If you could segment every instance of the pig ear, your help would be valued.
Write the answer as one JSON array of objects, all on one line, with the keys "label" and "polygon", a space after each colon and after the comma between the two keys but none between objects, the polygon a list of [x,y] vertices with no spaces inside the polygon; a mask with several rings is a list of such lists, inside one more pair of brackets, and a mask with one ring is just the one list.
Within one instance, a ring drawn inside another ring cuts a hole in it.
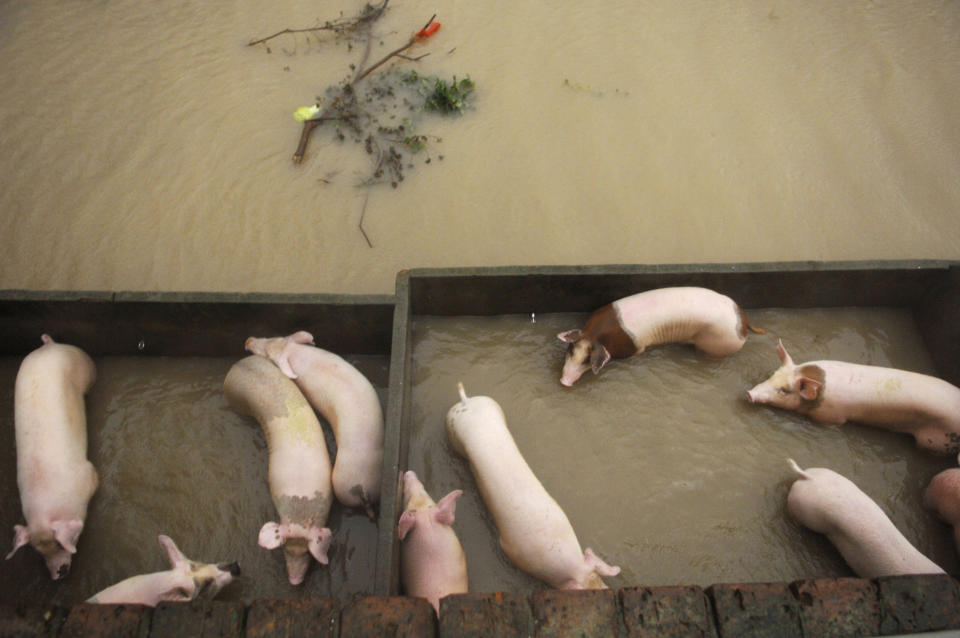
[{"label": "pig ear", "polygon": [[309,536],[308,547],[311,554],[320,564],[327,565],[329,561],[327,554],[331,541],[332,533],[330,529],[312,527]]},{"label": "pig ear", "polygon": [[284,352],[279,355],[275,360],[276,364],[283,373],[290,379],[297,379],[298,377],[291,368],[287,354]]},{"label": "pig ear", "polygon": [[606,364],[610,360],[611,356],[608,350],[601,344],[597,343],[593,349],[591,356],[591,367],[594,374],[597,374]]},{"label": "pig ear", "polygon": [[398,538],[402,541],[409,532],[415,525],[416,519],[415,515],[410,510],[405,510],[401,516],[398,525]]},{"label": "pig ear", "polygon": [[65,520],[51,522],[51,530],[53,531],[54,537],[60,544],[65,549],[72,554],[76,553],[76,544],[83,528],[83,522],[79,519]]},{"label": "pig ear", "polygon": [[558,339],[563,342],[568,343],[574,343],[578,341],[582,338],[582,331],[579,329],[574,329],[568,331],[562,332],[557,335]]},{"label": "pig ear", "polygon": [[164,591],[159,594],[159,600],[169,602],[189,602],[196,596],[196,585],[191,577],[184,577],[181,583],[170,588]]},{"label": "pig ear", "polygon": [[302,344],[307,344],[314,345],[314,339],[311,333],[304,331],[298,331],[288,337],[289,340],[295,343]]},{"label": "pig ear", "polygon": [[450,527],[455,521],[456,500],[463,494],[462,490],[456,490],[451,492],[441,499],[441,501],[437,504],[434,516],[437,521]]},{"label": "pig ear", "polygon": [[268,522],[260,530],[258,538],[258,543],[261,547],[272,550],[282,546],[286,539],[286,530],[281,526],[274,522]]},{"label": "pig ear", "polygon": [[189,562],[187,558],[181,553],[171,538],[165,535],[159,535],[158,540],[161,546],[165,551],[172,568],[177,568]]},{"label": "pig ear", "polygon": [[786,365],[793,366],[793,361],[789,354],[783,345],[782,340],[778,340],[777,350],[778,356],[781,362],[781,365]]},{"label": "pig ear", "polygon": [[20,548],[29,543],[29,533],[28,528],[22,525],[15,525],[14,527],[15,533],[13,541],[13,549],[6,555],[6,559],[10,559],[16,552]]},{"label": "pig ear", "polygon": [[796,380],[794,385],[795,389],[804,400],[813,401],[818,398],[820,389],[822,384],[818,381],[809,377],[801,376]]}]

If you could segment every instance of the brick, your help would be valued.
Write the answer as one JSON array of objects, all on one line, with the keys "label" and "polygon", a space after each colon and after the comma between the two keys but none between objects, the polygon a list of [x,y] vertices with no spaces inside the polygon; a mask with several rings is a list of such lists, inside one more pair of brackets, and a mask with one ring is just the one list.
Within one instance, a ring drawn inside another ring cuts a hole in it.
[{"label": "brick", "polygon": [[899,633],[921,632],[960,628],[960,591],[957,581],[946,575],[924,575],[922,576],[897,576],[876,578],[874,582],[878,585],[882,617],[881,618],[880,633],[884,635]]},{"label": "brick", "polygon": [[742,583],[738,584],[714,584],[706,590],[714,604],[718,633],[723,638],[736,636],[737,638],[758,637],[768,637],[785,638],[802,636],[798,605],[791,592],[787,583]]},{"label": "brick", "polygon": [[528,598],[525,594],[497,592],[498,593],[474,593],[450,595],[441,599],[440,604],[439,634],[440,638],[476,638],[485,637],[508,638],[525,638],[534,634],[535,628],[534,618]]},{"label": "brick", "polygon": [[193,638],[240,638],[243,628],[244,606],[240,603],[205,601],[195,601],[190,603],[174,602],[162,602],[154,609],[150,630],[150,638],[177,638],[181,636]]},{"label": "brick", "polygon": [[534,592],[531,596],[531,604],[537,625],[537,636],[547,637],[560,636],[568,637],[581,636],[592,638],[616,637],[620,635],[618,619],[617,596],[613,590],[584,590],[572,591],[542,590]]},{"label": "brick", "polygon": [[876,636],[880,630],[881,612],[877,586],[871,581],[857,578],[828,578],[797,581],[789,585],[799,605],[801,626],[806,637]]},{"label": "brick", "polygon": [[329,599],[301,599],[297,600],[257,600],[250,604],[247,614],[245,637],[254,638],[308,636],[315,638],[336,638],[338,634],[339,616],[339,608],[335,600]]},{"label": "brick", "polygon": [[433,638],[436,634],[436,616],[432,605],[425,598],[385,597],[364,597],[354,601],[343,610],[341,617],[341,636],[355,638],[380,638],[384,636],[399,638]]},{"label": "brick", "polygon": [[0,604],[0,635],[4,638],[31,638],[35,636],[47,636],[55,633],[57,628],[63,623],[67,610],[57,607],[48,607],[4,604]]},{"label": "brick", "polygon": [[647,638],[697,637],[714,638],[717,636],[713,621],[713,614],[708,597],[701,587],[693,586],[668,586],[663,587],[636,587],[620,589],[620,596],[623,618],[628,637],[641,636]]},{"label": "brick", "polygon": [[118,604],[93,604],[83,603],[71,607],[59,634],[59,638],[142,638],[147,636],[152,609],[142,605]]}]

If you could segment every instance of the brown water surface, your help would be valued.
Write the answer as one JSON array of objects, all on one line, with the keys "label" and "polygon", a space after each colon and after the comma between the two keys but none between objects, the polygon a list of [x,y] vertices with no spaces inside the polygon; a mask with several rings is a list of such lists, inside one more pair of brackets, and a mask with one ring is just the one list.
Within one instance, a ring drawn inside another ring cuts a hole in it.
[{"label": "brown water surface", "polygon": [[[83,601],[107,586],[136,574],[163,570],[169,568],[156,535],[168,534],[188,558],[209,562],[239,561],[243,577],[223,590],[217,599],[249,601],[258,598],[333,597],[345,602],[358,593],[372,593],[377,541],[377,527],[365,514],[334,504],[326,525],[333,531],[329,566],[312,565],[303,586],[289,586],[282,551],[261,549],[256,542],[261,525],[278,518],[268,488],[266,439],[256,421],[231,412],[221,391],[224,377],[237,358],[105,357],[95,360],[99,375],[87,398],[88,456],[99,472],[101,486],[93,497],[70,575],[62,582],[51,581],[37,552],[24,546],[10,561],[0,561],[0,600],[8,602],[38,602],[67,605]],[[16,461],[13,416],[13,388],[20,359],[1,357],[0,370],[0,529],[12,538],[13,525],[23,523],[16,480]],[[388,364],[383,357],[345,357],[367,375],[385,402]],[[324,425],[331,455],[337,450],[328,425]]]},{"label": "brown water surface", "polygon": [[570,389],[559,384],[564,348],[554,335],[563,330],[581,326],[585,316],[561,314],[493,317],[417,317],[414,325],[410,465],[435,499],[461,488],[455,529],[466,551],[472,591],[520,590],[544,586],[511,565],[497,545],[496,528],[481,499],[467,463],[452,452],[444,432],[444,414],[457,400],[456,381],[463,381],[468,395],[489,395],[503,407],[511,432],[530,467],[568,515],[581,543],[624,571],[607,582],[609,586],[700,584],[749,581],[777,581],[854,575],[826,539],[795,524],[786,513],[785,498],[793,477],[785,459],[792,456],[802,467],[827,467],[849,478],[873,498],[916,547],[949,572],[960,565],[948,528],[921,507],[921,492],[933,475],[957,461],[918,452],[911,437],[865,426],[823,427],[793,413],[747,403],[745,392],[779,366],[775,346],[780,337],[797,362],[831,358],[933,373],[930,361],[908,312],[890,309],[786,310],[768,309],[750,311],[751,323],[767,330],[766,336],[751,335],[741,352],[722,361],[706,359],[689,346],[659,346],[638,357],[612,362],[596,377],[589,373]]}]

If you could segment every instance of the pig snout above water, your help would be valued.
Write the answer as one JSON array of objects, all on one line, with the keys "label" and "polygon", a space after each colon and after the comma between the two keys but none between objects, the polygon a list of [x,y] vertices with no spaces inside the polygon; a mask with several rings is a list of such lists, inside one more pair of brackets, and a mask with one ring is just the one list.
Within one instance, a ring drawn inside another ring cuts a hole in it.
[{"label": "pig snout above water", "polygon": [[557,589],[596,589],[607,588],[600,576],[616,576],[621,568],[609,566],[588,548],[583,552],[566,514],[538,480],[518,449],[509,431],[504,414],[498,403],[491,398],[481,396],[467,397],[462,384],[457,384],[461,400],[452,406],[446,416],[446,431],[453,450],[468,460],[481,495],[496,524],[500,545],[507,557],[519,568]]},{"label": "pig snout above water", "polygon": [[90,603],[107,604],[141,604],[153,607],[162,602],[189,602],[200,597],[212,599],[224,587],[240,574],[240,568],[236,562],[229,564],[208,564],[191,560],[184,556],[170,538],[161,534],[158,539],[166,554],[171,566],[167,571],[138,575],[124,580],[101,591],[86,601]]},{"label": "pig snout above water", "polygon": [[795,411],[823,424],[838,425],[851,421],[913,435],[920,449],[943,454],[960,452],[960,388],[938,378],[904,370],[834,361],[816,361],[796,365],[781,342],[776,347],[782,365],[770,377],[747,392],[748,401]]},{"label": "pig snout above water", "polygon": [[313,346],[313,336],[303,330],[287,337],[265,338],[248,338],[245,346],[248,351],[268,358],[275,363],[286,376],[294,380],[309,402],[331,425],[337,445],[332,477],[333,489],[338,501],[349,507],[362,507],[372,519],[379,498],[383,450],[383,417],[381,405],[375,388],[363,374],[340,356]]},{"label": "pig snout above water", "polygon": [[557,335],[562,342],[568,344],[560,382],[565,386],[572,386],[587,369],[597,374],[611,358],[624,358],[641,353],[650,346],[673,343],[692,344],[706,355],[718,358],[732,355],[741,349],[750,330],[761,334],[765,332],[750,325],[743,310],[730,298],[709,289],[694,287],[674,287],[650,290],[617,300],[593,312],[583,328],[562,332]]},{"label": "pig snout above water", "polygon": [[455,490],[446,495],[439,503],[435,503],[413,471],[406,471],[403,476],[403,494],[404,510],[398,522],[398,536],[401,542],[401,575],[406,595],[428,599],[439,616],[439,600],[449,594],[468,592],[468,583],[466,557],[456,534],[452,528],[455,518],[456,501],[462,494],[462,490]]},{"label": "pig snout above water", "polygon": [[960,552],[960,468],[950,468],[935,475],[926,488],[923,495],[923,503],[925,507],[935,512],[943,521],[952,526],[955,544],[958,552]]},{"label": "pig snout above water", "polygon": [[223,391],[231,408],[240,414],[254,417],[260,424],[266,436],[269,452],[268,477],[271,496],[281,522],[267,522],[259,533],[259,544],[266,549],[283,548],[290,584],[297,585],[303,582],[312,557],[322,564],[327,564],[331,532],[325,525],[332,501],[330,460],[319,421],[299,389],[271,362],[259,356],[249,356],[234,364],[226,376]]},{"label": "pig snout above water", "polygon": [[849,480],[837,473],[825,468],[802,469],[791,459],[787,461],[798,477],[791,486],[787,500],[787,509],[792,518],[804,526],[827,537],[858,576],[868,578],[892,575],[945,573],[941,568],[913,547],[874,501]]},{"label": "pig snout above water", "polygon": [[84,396],[96,379],[96,368],[89,356],[76,346],[57,343],[44,333],[42,346],[25,357],[16,376],[14,402],[18,485],[26,526],[16,524],[13,548],[5,558],[10,559],[19,548],[29,543],[43,556],[52,578],[57,579],[67,576],[86,517],[88,504],[98,486],[98,474],[87,458],[87,434]]}]

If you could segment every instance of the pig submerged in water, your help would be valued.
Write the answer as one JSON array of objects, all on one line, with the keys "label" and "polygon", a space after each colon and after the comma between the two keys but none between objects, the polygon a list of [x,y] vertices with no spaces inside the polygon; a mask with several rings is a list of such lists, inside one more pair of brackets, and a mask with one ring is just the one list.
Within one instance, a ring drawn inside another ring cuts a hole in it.
[{"label": "pig submerged in water", "polygon": [[519,568],[557,589],[598,589],[607,588],[600,576],[616,576],[621,568],[609,566],[588,548],[582,551],[575,533],[565,513],[542,485],[524,459],[510,433],[502,410],[496,401],[484,396],[467,397],[462,384],[457,384],[461,400],[450,408],[446,416],[446,431],[453,450],[468,460],[481,495],[497,526],[500,545],[507,557]]},{"label": "pig submerged in water", "polygon": [[455,518],[456,501],[462,494],[461,489],[450,492],[436,504],[413,471],[406,471],[403,476],[403,491],[404,509],[398,524],[398,536],[401,542],[401,574],[406,596],[428,598],[439,616],[439,600],[449,594],[468,592],[467,564],[464,552],[456,534],[452,528]]},{"label": "pig submerged in water", "polygon": [[848,479],[828,469],[822,468],[801,469],[791,458],[787,460],[799,478],[791,486],[787,500],[787,507],[791,517],[807,528],[827,536],[856,574],[864,579],[892,575],[945,573],[942,569],[913,547],[875,502]]},{"label": "pig submerged in water", "polygon": [[957,551],[960,552],[960,468],[952,468],[943,471],[933,477],[923,494],[923,503],[925,507],[934,511],[940,519],[953,527],[953,534]]},{"label": "pig submerged in water", "polygon": [[18,484],[26,526],[16,525],[12,551],[6,556],[8,560],[21,547],[29,543],[44,557],[52,579],[67,576],[85,520],[88,504],[98,486],[98,474],[87,458],[87,434],[84,396],[96,379],[96,368],[89,356],[76,346],[55,343],[52,338],[45,334],[41,336],[44,345],[27,355],[21,365],[16,380],[14,401]]},{"label": "pig submerged in water", "polygon": [[226,376],[223,391],[231,408],[242,415],[254,417],[260,424],[266,436],[269,452],[268,476],[271,496],[280,518],[280,523],[267,522],[259,533],[259,544],[266,549],[283,548],[290,585],[298,585],[303,582],[312,557],[322,564],[328,564],[327,553],[332,533],[325,525],[332,501],[330,460],[319,421],[299,389],[273,364],[263,357],[249,356],[233,365]]},{"label": "pig submerged in water", "polygon": [[134,576],[124,580],[103,590],[86,601],[90,603],[107,604],[140,604],[153,607],[162,602],[189,602],[201,596],[211,599],[236,576],[240,575],[240,569],[237,563],[217,565],[201,563],[191,560],[184,556],[169,537],[161,534],[158,539],[166,554],[171,566],[170,570]]},{"label": "pig submerged in water", "polygon": [[568,344],[561,379],[563,386],[571,386],[590,368],[596,375],[611,358],[624,358],[641,353],[650,346],[672,343],[692,344],[707,356],[718,358],[728,356],[738,352],[745,342],[748,329],[760,334],[765,332],[750,325],[743,310],[730,298],[708,289],[695,287],[675,287],[650,290],[620,299],[597,310],[589,317],[584,327],[559,333],[557,338]]},{"label": "pig submerged in water", "polygon": [[269,358],[290,378],[294,380],[309,402],[331,425],[337,445],[332,477],[333,489],[338,501],[349,507],[363,507],[372,520],[379,497],[383,451],[383,417],[381,405],[375,389],[366,377],[353,366],[337,355],[313,346],[313,336],[304,331],[300,331],[286,337],[247,339],[245,346],[248,351]]},{"label": "pig submerged in water", "polygon": [[946,454],[960,452],[960,389],[936,377],[896,369],[834,361],[814,361],[799,365],[795,364],[781,342],[776,349],[782,365],[770,377],[747,392],[748,401],[796,411],[824,424],[839,425],[851,421],[913,435],[919,448],[932,452]]}]

